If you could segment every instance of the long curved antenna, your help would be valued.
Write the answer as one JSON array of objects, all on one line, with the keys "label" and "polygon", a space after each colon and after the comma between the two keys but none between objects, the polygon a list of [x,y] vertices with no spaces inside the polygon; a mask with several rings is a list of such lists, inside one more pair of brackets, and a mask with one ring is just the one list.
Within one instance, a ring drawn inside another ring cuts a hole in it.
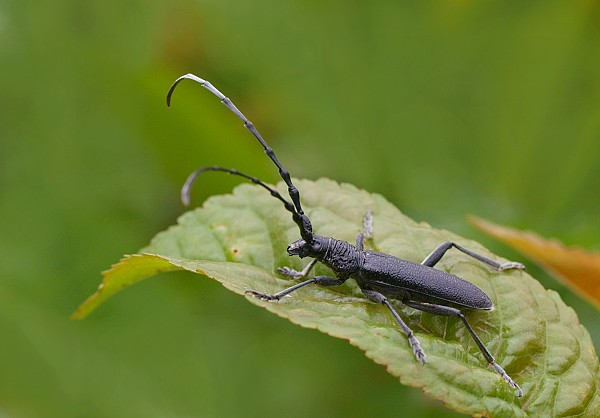
[{"label": "long curved antenna", "polygon": [[201,167],[189,175],[181,191],[181,198],[184,205],[188,206],[190,202],[190,197],[191,189],[196,179],[203,173],[209,171],[218,171],[227,173],[231,175],[235,175],[243,177],[255,184],[260,186],[269,191],[271,195],[282,202],[287,210],[293,214],[297,214],[294,205],[281,196],[281,195],[277,190],[266,184],[259,179],[240,172],[235,169],[231,169],[218,166]]},{"label": "long curved antenna", "polygon": [[171,98],[173,92],[178,84],[184,79],[189,79],[198,83],[205,88],[218,97],[225,106],[240,118],[244,125],[260,143],[267,155],[277,167],[280,175],[288,187],[288,192],[295,209],[292,213],[294,221],[299,227],[302,238],[307,242],[312,242],[313,238],[312,227],[310,220],[305,214],[301,206],[299,191],[292,182],[290,174],[281,164],[277,158],[273,150],[266,142],[254,126],[238,108],[234,105],[232,101],[223,94],[209,82],[192,74],[187,74],[177,78],[167,93],[166,101],[168,106],[170,106]]}]

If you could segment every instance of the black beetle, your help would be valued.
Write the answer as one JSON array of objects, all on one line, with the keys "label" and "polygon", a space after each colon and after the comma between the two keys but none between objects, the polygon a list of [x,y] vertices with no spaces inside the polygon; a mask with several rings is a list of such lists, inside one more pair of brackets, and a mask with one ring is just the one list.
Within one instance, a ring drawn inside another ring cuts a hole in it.
[{"label": "black beetle", "polygon": [[387,299],[395,299],[415,309],[437,315],[458,317],[462,321],[487,361],[506,382],[516,390],[516,396],[522,397],[522,390],[496,361],[477,335],[464,315],[461,309],[490,310],[494,308],[491,299],[478,287],[452,274],[433,268],[446,252],[453,247],[497,270],[524,269],[524,265],[517,262],[499,263],[451,242],[441,243],[421,264],[397,258],[388,254],[364,249],[364,240],[372,235],[372,220],[370,212],[365,217],[364,232],[357,235],[355,247],[348,242],[313,234],[311,221],[302,209],[299,192],[292,182],[289,172],[281,165],[275,154],[252,124],[232,102],[210,83],[192,74],[187,74],[175,80],[167,95],[167,105],[176,86],[185,78],[199,83],[219,98],[221,102],[241,119],[245,126],[261,144],[269,158],[273,161],[287,186],[291,202],[285,199],[278,191],[256,178],[232,169],[214,166],[200,168],[189,176],[182,189],[182,201],[188,205],[191,186],[200,174],[207,171],[219,171],[243,177],[269,191],[271,195],[282,202],[299,228],[301,238],[288,246],[287,251],[290,256],[309,257],[314,259],[300,272],[286,267],[277,269],[281,274],[296,279],[305,278],[316,263],[320,262],[333,270],[336,277],[318,276],[306,280],[272,295],[249,290],[245,293],[266,300],[275,301],[307,285],[335,286],[340,285],[350,278],[355,280],[366,298],[387,307],[402,330],[407,336],[417,360],[425,364],[426,356],[418,340]]}]

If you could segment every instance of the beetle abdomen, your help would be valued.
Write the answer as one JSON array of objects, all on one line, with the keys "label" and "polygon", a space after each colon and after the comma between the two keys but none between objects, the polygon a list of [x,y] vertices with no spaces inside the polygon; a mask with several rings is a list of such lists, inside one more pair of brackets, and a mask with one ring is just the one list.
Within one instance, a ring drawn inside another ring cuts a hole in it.
[{"label": "beetle abdomen", "polygon": [[366,251],[364,255],[362,268],[355,279],[363,283],[369,288],[378,291],[390,298],[403,299],[447,305],[457,305],[473,309],[488,310],[493,308],[493,303],[486,293],[473,284],[446,272],[417,263],[399,259],[388,254]]}]

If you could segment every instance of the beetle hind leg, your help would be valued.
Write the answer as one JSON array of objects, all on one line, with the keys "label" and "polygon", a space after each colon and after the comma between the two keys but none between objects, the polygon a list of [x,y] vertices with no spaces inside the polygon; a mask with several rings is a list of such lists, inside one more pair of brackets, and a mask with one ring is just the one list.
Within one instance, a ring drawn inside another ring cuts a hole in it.
[{"label": "beetle hind leg", "polygon": [[459,317],[476,343],[478,347],[488,362],[494,369],[516,392],[516,397],[523,397],[523,392],[519,386],[504,370],[501,366],[496,363],[495,359],[479,338],[470,324],[462,312],[458,309],[451,307],[440,305],[405,300],[401,301],[406,305],[418,310],[430,313],[437,315]]},{"label": "beetle hind leg", "polygon": [[453,247],[467,255],[476,259],[499,271],[514,269],[525,269],[525,267],[522,263],[514,262],[499,263],[489,258],[469,250],[453,242],[448,241],[441,244],[430,254],[429,254],[421,264],[432,267],[444,256],[447,251]]}]

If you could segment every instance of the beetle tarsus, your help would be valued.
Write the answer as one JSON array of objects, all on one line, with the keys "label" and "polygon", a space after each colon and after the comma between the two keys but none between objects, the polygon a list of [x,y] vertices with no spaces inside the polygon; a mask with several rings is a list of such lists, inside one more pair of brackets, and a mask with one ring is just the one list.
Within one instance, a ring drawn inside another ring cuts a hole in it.
[{"label": "beetle tarsus", "polygon": [[519,385],[506,373],[502,367],[497,364],[498,363],[493,362],[491,364],[499,375],[513,388],[516,390],[516,396],[518,397],[522,397],[523,393]]},{"label": "beetle tarsus", "polygon": [[512,269],[514,269],[525,270],[526,268],[524,264],[517,262],[505,262],[498,267],[498,270],[501,271]]},{"label": "beetle tarsus", "polygon": [[283,267],[277,268],[277,272],[282,275],[285,276],[296,279],[297,278],[303,277],[302,272],[292,269],[289,267],[285,266]]},{"label": "beetle tarsus", "polygon": [[252,290],[246,290],[245,293],[250,295],[261,300],[274,301],[280,300],[280,298],[275,295],[271,295],[259,292]]},{"label": "beetle tarsus", "polygon": [[302,278],[307,276],[318,260],[314,258],[302,271],[298,271],[286,266],[277,268],[278,273],[282,275],[296,279]]},{"label": "beetle tarsus", "polygon": [[365,215],[363,219],[363,231],[364,229],[363,235],[364,239],[372,239],[373,235],[373,218],[372,211],[368,210]]},{"label": "beetle tarsus", "polygon": [[419,362],[423,365],[427,364],[426,355],[419,342],[417,338],[411,333],[408,337],[409,342],[416,358]]}]

